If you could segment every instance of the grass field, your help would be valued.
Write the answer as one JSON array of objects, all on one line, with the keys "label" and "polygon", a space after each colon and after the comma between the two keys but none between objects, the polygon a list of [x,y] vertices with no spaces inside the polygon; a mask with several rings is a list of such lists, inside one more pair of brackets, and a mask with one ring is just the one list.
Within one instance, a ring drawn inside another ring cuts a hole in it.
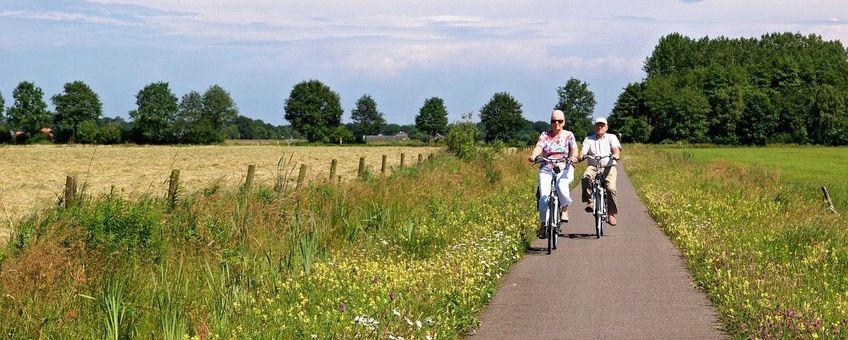
[{"label": "grass field", "polygon": [[692,158],[696,161],[711,162],[722,161],[752,167],[764,167],[770,172],[779,177],[781,182],[786,185],[792,185],[808,199],[822,199],[821,186],[826,186],[837,209],[848,214],[848,178],[845,173],[848,168],[848,147],[764,147],[760,148],[662,148],[665,150],[678,153]]},{"label": "grass field", "polygon": [[406,164],[415,164],[419,154],[426,156],[441,149],[433,147],[306,146],[298,147],[266,145],[200,146],[70,146],[33,145],[0,147],[0,157],[5,165],[0,181],[0,227],[28,213],[54,203],[63,189],[66,175],[78,175],[78,181],[87,183],[86,192],[92,195],[108,193],[114,185],[115,192],[133,196],[148,194],[164,194],[167,190],[167,179],[172,169],[181,169],[181,182],[185,190],[192,191],[219,181],[223,186],[234,186],[243,181],[250,163],[257,166],[255,184],[270,184],[276,179],[278,162],[283,156],[287,161],[291,156],[292,168],[306,163],[310,168],[307,176],[309,180],[328,178],[331,159],[338,159],[337,172],[345,181],[355,177],[358,167],[359,157],[366,157],[366,165],[374,172],[380,172],[382,154],[387,155],[387,167],[399,166],[401,153],[406,153]]},{"label": "grass field", "polygon": [[848,224],[843,216],[826,211],[818,186],[828,185],[842,214],[846,214],[844,200],[846,193],[843,171],[848,165],[844,157],[846,148],[796,147],[785,148],[687,149],[633,146],[627,152],[627,171],[650,213],[683,253],[696,282],[707,294],[718,310],[723,324],[733,338],[781,339],[798,338],[846,338],[848,332]]}]

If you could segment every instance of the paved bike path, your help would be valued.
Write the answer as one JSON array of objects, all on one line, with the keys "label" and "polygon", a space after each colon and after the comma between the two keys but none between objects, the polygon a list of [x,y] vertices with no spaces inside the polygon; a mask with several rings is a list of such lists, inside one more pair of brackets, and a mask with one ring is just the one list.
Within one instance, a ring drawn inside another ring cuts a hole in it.
[{"label": "paved bike path", "polygon": [[592,215],[583,211],[579,186],[570,195],[575,201],[570,210],[570,221],[563,231],[572,237],[559,237],[559,248],[550,255],[545,254],[546,240],[535,240],[530,252],[512,268],[481,317],[481,326],[470,333],[469,339],[524,339],[533,338],[558,339],[720,339],[729,337],[721,330],[715,309],[703,293],[694,287],[682,256],[647,213],[622,166],[618,166],[618,183],[620,211],[617,226],[606,226],[605,236],[595,239]]}]

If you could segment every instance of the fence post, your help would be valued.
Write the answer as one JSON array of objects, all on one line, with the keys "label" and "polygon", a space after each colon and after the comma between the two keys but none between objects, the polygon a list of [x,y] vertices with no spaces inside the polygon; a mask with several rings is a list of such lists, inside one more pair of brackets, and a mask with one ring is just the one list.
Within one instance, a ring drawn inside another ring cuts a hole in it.
[{"label": "fence post", "polygon": [[828,210],[832,212],[833,213],[838,213],[835,209],[830,196],[829,195],[828,191],[825,186],[822,186],[821,189],[823,193],[825,201],[827,205]]},{"label": "fence post", "polygon": [[64,198],[65,208],[69,208],[73,206],[76,202],[76,177],[70,175],[66,177],[66,182],[64,194]]},{"label": "fence post", "polygon": [[168,200],[169,208],[173,209],[175,207],[177,200],[177,196],[179,189],[179,180],[180,170],[176,169],[173,169],[170,176],[168,194]]},{"label": "fence post", "polygon": [[387,159],[387,155],[382,155],[381,168],[381,175],[385,174],[386,165]]},{"label": "fence post", "polygon": [[365,164],[365,157],[360,157],[359,162],[358,173],[358,177],[361,178],[364,176]]},{"label": "fence post", "polygon": [[337,159],[332,159],[331,163],[330,168],[329,180],[331,181],[336,177]]},{"label": "fence post", "polygon": [[247,176],[245,182],[244,189],[245,193],[251,190],[255,174],[255,165],[251,164],[248,167]]},{"label": "fence post", "polygon": [[423,161],[423,156],[420,152],[418,156],[418,164],[420,165]]},{"label": "fence post", "polygon": [[403,167],[405,164],[405,153],[401,153],[400,162],[400,167]]},{"label": "fence post", "polygon": [[305,177],[307,168],[307,164],[301,164],[301,166],[299,172],[297,183],[297,189],[301,188],[304,182]]}]

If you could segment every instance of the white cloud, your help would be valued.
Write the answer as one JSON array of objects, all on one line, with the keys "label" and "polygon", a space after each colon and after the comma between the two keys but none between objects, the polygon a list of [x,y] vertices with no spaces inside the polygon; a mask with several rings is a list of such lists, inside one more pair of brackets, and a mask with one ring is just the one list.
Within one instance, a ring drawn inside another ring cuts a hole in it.
[{"label": "white cloud", "polygon": [[103,16],[96,16],[70,12],[52,11],[43,12],[25,11],[10,11],[0,11],[0,17],[12,17],[26,19],[57,21],[67,21],[82,22],[96,24],[123,25],[136,25],[133,23],[127,22]]}]

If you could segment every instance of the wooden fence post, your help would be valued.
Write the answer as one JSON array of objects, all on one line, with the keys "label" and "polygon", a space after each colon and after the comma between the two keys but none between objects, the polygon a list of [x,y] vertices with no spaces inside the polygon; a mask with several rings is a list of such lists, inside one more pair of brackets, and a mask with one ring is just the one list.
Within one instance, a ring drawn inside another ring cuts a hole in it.
[{"label": "wooden fence post", "polygon": [[385,174],[387,158],[387,155],[382,155],[381,170],[381,175],[384,174]]},{"label": "wooden fence post", "polygon": [[331,163],[330,168],[329,180],[331,181],[336,177],[337,159],[332,159]]},{"label": "wooden fence post", "polygon": [[65,208],[69,208],[76,204],[76,177],[70,175],[66,177],[66,182],[64,194],[64,198]]},{"label": "wooden fence post", "polygon": [[827,205],[828,210],[832,212],[833,213],[837,213],[833,204],[830,196],[825,186],[822,186],[821,189],[823,193],[825,201]]},{"label": "wooden fence post", "polygon": [[358,176],[357,177],[361,178],[364,176],[365,166],[365,157],[360,157],[359,162],[358,172]]},{"label": "wooden fence post", "polygon": [[168,194],[168,202],[169,208],[173,209],[177,202],[177,197],[179,189],[179,180],[180,170],[176,169],[173,169],[170,176]]},{"label": "wooden fence post", "polygon": [[251,190],[255,174],[255,165],[251,164],[248,167],[247,176],[245,182],[244,189],[245,193]]},{"label": "wooden fence post", "polygon": [[418,156],[418,164],[420,165],[423,161],[423,156],[420,152]]},{"label": "wooden fence post", "polygon": [[401,153],[400,162],[400,167],[403,167],[405,164],[405,153]]},{"label": "wooden fence post", "polygon": [[305,177],[307,168],[307,164],[301,164],[301,166],[299,172],[297,183],[297,189],[301,188],[304,182]]}]

